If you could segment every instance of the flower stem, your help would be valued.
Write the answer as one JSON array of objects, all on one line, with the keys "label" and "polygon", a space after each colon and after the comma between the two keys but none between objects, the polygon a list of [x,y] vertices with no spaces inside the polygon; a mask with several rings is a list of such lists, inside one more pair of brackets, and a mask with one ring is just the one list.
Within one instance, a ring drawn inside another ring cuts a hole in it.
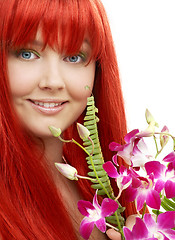
[{"label": "flower stem", "polygon": [[80,148],[84,150],[86,154],[90,157],[91,164],[93,168],[93,170],[95,174],[95,176],[98,182],[102,187],[108,197],[111,198],[111,197],[103,184],[100,180],[97,173],[92,159],[92,155],[81,145],[76,141],[73,139],[72,138],[72,142],[79,146]]},{"label": "flower stem", "polygon": [[69,143],[73,141],[71,140],[66,140],[64,139],[60,136],[58,136],[58,138],[61,142],[65,143]]},{"label": "flower stem", "polygon": [[120,233],[121,233],[122,239],[124,239],[124,236],[121,225],[118,217],[117,212],[115,212],[115,216],[117,221],[117,225]]},{"label": "flower stem", "polygon": [[146,210],[146,206],[147,206],[145,202],[144,205],[142,216],[142,220],[143,218]]},{"label": "flower stem", "polygon": [[125,239],[124,236],[123,231],[120,231],[119,229],[108,223],[106,223],[106,227],[107,225],[110,229],[111,228],[120,233],[123,240]]},{"label": "flower stem", "polygon": [[[108,197],[108,198],[112,198],[111,197],[107,190],[103,184],[100,180],[96,171],[93,160],[92,161],[92,156],[83,146],[79,144],[76,140],[72,139],[72,142],[79,146],[80,148],[84,150],[85,153],[89,156],[91,164],[93,168],[93,170],[95,174],[96,179],[103,189]],[[122,236],[122,238],[124,237],[120,222],[118,217],[117,212],[115,212],[115,216],[117,221],[118,228]]]},{"label": "flower stem", "polygon": [[107,225],[108,227],[113,229],[119,232],[119,229],[108,223],[106,223],[106,227]]},{"label": "flower stem", "polygon": [[94,179],[89,177],[78,175],[76,175],[77,178],[89,180],[95,183],[97,182],[97,179]]},{"label": "flower stem", "polygon": [[156,159],[159,154],[159,151],[157,141],[155,135],[153,135],[154,140],[156,147],[156,148],[157,153],[155,157]]}]

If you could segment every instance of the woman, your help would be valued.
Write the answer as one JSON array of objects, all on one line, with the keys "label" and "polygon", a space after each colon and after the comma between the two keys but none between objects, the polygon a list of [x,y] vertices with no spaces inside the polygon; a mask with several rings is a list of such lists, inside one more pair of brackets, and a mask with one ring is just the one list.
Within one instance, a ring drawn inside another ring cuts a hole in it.
[{"label": "woman", "polygon": [[[103,6],[99,0],[1,0],[0,19],[1,62],[0,69],[0,94],[1,98],[0,105],[1,142],[0,159],[0,233],[1,239],[64,239],[81,239],[78,232],[80,222],[82,218],[76,208],[77,201],[83,197],[88,200],[92,199],[94,193],[89,182],[80,181],[76,184],[65,179],[57,173],[53,163],[63,161],[63,155],[70,164],[77,168],[82,175],[87,173],[87,168],[84,153],[78,148],[73,145],[65,145],[64,150],[62,143],[52,136],[48,128],[49,124],[62,129],[65,138],[76,138],[75,121],[82,122],[87,99],[92,89],[99,112],[99,134],[105,160],[109,160],[112,156],[108,149],[108,145],[112,140],[122,143],[126,130],[126,126],[122,95],[116,59],[110,30]],[[90,239],[108,239],[95,229]],[[132,206],[127,205],[126,216],[133,212]],[[120,202],[126,206],[124,196]],[[89,86],[90,91],[85,90],[85,86]],[[117,235],[111,239],[121,239]]]}]

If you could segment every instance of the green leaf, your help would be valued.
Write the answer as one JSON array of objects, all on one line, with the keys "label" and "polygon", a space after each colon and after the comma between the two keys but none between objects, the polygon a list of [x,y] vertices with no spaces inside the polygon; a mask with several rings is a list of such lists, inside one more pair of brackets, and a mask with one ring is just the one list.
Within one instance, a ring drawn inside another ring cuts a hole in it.
[{"label": "green leaf", "polygon": [[161,206],[167,211],[175,211],[175,204],[174,200],[169,199],[165,197],[164,197],[161,203]]}]

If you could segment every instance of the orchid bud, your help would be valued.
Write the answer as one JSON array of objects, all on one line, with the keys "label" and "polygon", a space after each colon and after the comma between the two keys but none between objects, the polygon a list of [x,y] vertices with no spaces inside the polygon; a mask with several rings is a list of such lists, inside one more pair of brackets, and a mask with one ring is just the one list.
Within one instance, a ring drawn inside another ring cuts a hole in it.
[{"label": "orchid bud", "polygon": [[77,170],[75,168],[68,164],[62,163],[55,163],[55,165],[58,170],[62,175],[71,180],[78,180],[77,175]]},{"label": "orchid bud", "polygon": [[54,137],[59,137],[61,134],[61,129],[59,128],[57,128],[53,126],[49,126],[49,129]]},{"label": "orchid bud", "polygon": [[146,109],[145,115],[147,123],[150,124],[151,122],[155,122],[154,118],[151,113],[150,113],[148,109]]},{"label": "orchid bud", "polygon": [[79,123],[77,123],[77,128],[79,135],[82,140],[84,140],[88,138],[90,134],[90,132],[86,127]]},{"label": "orchid bud", "polygon": [[167,126],[164,126],[162,130],[160,131],[163,133],[165,133],[165,134],[161,134],[160,137],[160,141],[161,147],[163,147],[167,144],[169,140],[169,136],[167,136],[166,133],[170,133],[169,132],[169,128],[168,130]]},{"label": "orchid bud", "polygon": [[150,110],[146,109],[145,115],[147,123],[150,125],[150,124],[153,125],[157,127],[159,127],[158,123],[156,122],[153,116],[149,111]]}]

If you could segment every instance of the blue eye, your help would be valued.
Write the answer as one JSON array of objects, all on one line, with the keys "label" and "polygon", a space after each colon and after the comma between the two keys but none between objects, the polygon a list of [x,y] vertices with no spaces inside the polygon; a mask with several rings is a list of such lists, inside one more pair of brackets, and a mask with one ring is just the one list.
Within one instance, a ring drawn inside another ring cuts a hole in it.
[{"label": "blue eye", "polygon": [[86,56],[85,55],[81,53],[82,54],[70,56],[64,58],[64,61],[72,63],[81,63],[86,61]]},{"label": "blue eye", "polygon": [[21,55],[22,58],[26,59],[30,59],[32,55],[32,53],[30,52],[22,52]]},{"label": "blue eye", "polygon": [[39,53],[35,52],[37,51],[31,50],[27,50],[24,49],[17,51],[16,54],[17,57],[22,59],[25,60],[31,60],[36,59],[40,57]]},{"label": "blue eye", "polygon": [[80,56],[72,56],[67,58],[70,60],[68,61],[73,62],[79,62],[81,60]]}]

